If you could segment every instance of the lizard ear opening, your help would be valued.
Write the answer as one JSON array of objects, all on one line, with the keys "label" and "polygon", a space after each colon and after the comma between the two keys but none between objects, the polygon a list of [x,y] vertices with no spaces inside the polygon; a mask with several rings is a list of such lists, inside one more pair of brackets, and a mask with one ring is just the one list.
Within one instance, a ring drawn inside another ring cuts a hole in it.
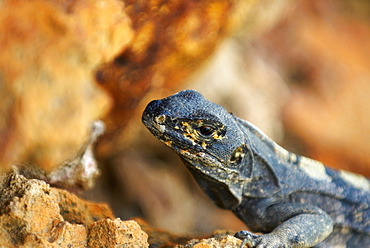
[{"label": "lizard ear opening", "polygon": [[239,165],[245,156],[247,151],[245,145],[243,144],[235,149],[230,158],[230,163],[233,165]]},{"label": "lizard ear opening", "polygon": [[230,157],[230,166],[235,167],[242,165],[241,169],[241,173],[247,178],[250,178],[251,176],[253,164],[254,158],[253,160],[253,155],[249,149],[248,148],[246,144],[242,144],[234,150],[234,151]]}]

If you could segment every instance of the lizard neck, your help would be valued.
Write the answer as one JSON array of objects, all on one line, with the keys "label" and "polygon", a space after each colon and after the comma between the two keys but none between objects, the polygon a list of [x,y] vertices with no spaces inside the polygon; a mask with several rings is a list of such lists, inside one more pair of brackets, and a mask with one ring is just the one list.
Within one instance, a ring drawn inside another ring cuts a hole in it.
[{"label": "lizard neck", "polygon": [[280,185],[276,170],[280,160],[276,153],[277,147],[284,150],[269,138],[259,129],[252,124],[248,122],[235,117],[237,122],[240,124],[242,132],[244,133],[247,146],[248,146],[251,158],[251,164],[246,165],[250,171],[250,175],[246,175],[251,179],[250,183],[246,183],[244,192],[246,192],[247,196],[256,197],[263,197],[270,196],[280,190]]},{"label": "lizard neck", "polygon": [[241,204],[242,200],[242,193],[243,185],[238,185],[230,184],[229,181],[221,180],[217,180],[213,178],[208,176],[202,171],[195,169],[192,163],[190,163],[182,158],[183,161],[193,175],[198,184],[204,191],[215,203],[219,207],[225,209],[233,210]]}]

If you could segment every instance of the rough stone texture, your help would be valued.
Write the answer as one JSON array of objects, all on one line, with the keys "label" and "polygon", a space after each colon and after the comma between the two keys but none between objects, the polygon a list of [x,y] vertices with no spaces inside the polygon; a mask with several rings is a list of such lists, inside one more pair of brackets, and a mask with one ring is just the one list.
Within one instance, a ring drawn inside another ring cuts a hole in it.
[{"label": "rough stone texture", "polygon": [[[115,218],[107,205],[94,203],[82,200],[70,193],[64,190],[49,187],[45,182],[35,179],[29,180],[19,175],[13,173],[9,175],[0,176],[0,241],[1,247],[86,247],[86,243],[91,247],[148,247],[147,236],[141,229],[139,225],[134,221],[122,221],[118,219],[110,220]],[[87,229],[91,226],[90,233]]]},{"label": "rough stone texture", "polygon": [[103,203],[99,204],[92,202],[82,200],[75,195],[66,191],[55,188],[50,188],[53,193],[59,206],[60,212],[64,220],[74,224],[83,224],[84,226],[88,226],[98,220],[108,218],[115,218],[109,206]]},{"label": "rough stone texture", "polygon": [[67,1],[57,1],[37,0],[33,1],[5,0],[0,5],[0,92],[0,172],[9,169],[9,165],[17,163],[33,163],[49,171],[62,162],[73,159],[86,141],[93,121],[105,114],[109,106],[110,98],[95,85],[93,75],[97,65],[110,59],[117,53],[123,50],[132,37],[130,22],[123,10],[123,3],[117,0],[109,0],[97,1],[89,0]]},{"label": "rough stone texture", "polygon": [[58,204],[58,200],[48,185],[44,182],[37,180],[28,180],[21,176],[12,174],[8,176],[2,176],[0,180],[0,195],[2,196],[0,200],[0,222],[1,227],[0,244],[7,244],[7,247],[58,247],[61,245],[73,244],[79,247],[83,247],[86,242],[86,231],[84,226],[76,224],[70,224],[65,221],[60,213],[60,209]]},{"label": "rough stone texture", "polygon": [[212,238],[197,240],[199,239],[194,239],[190,241],[184,246],[176,246],[179,248],[240,248],[242,242],[240,239],[227,235],[229,236],[213,237]]},{"label": "rough stone texture", "polygon": [[104,247],[110,248],[121,247],[148,247],[149,245],[147,241],[149,236],[144,232],[141,229],[137,222],[133,221],[123,221],[119,219],[109,220],[111,219],[105,219],[96,222],[91,225],[89,232],[88,247],[97,247],[95,248]]},{"label": "rough stone texture", "polygon": [[148,241],[151,247],[166,248],[174,247],[181,248],[188,248],[192,247],[203,248],[233,248],[235,247],[240,248],[242,241],[234,237],[235,232],[226,230],[217,230],[213,232],[212,237],[207,236],[193,235],[180,235],[176,234],[156,228],[154,228],[141,219],[136,218],[134,219],[141,227],[141,229],[149,235]]}]

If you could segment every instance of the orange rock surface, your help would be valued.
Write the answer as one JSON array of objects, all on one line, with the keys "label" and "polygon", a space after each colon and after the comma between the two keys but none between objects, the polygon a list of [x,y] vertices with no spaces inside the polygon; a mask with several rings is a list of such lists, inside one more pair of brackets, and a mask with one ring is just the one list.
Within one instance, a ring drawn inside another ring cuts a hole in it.
[{"label": "orange rock surface", "polygon": [[109,248],[120,247],[148,247],[149,245],[147,241],[148,237],[146,233],[142,231],[139,225],[134,221],[126,221],[124,222],[119,219],[112,220],[108,219],[104,219],[96,222],[91,225],[89,233],[89,238],[87,243],[88,247],[105,247]]},{"label": "orange rock surface", "polygon": [[185,246],[184,244],[184,248],[215,248],[213,247],[222,248],[240,248],[242,241],[239,239],[232,236],[228,236],[224,235],[226,236],[207,238],[209,239],[202,239],[200,240],[196,239],[189,241]]},{"label": "orange rock surface", "polygon": [[0,9],[0,94],[0,171],[9,169],[9,165],[19,163],[32,162],[49,171],[64,161],[73,158],[81,147],[85,143],[93,121],[105,114],[109,106],[110,98],[94,84],[93,72],[99,63],[105,62],[118,52],[123,50],[132,37],[130,22],[123,10],[123,5],[120,1],[112,0],[95,1],[89,0],[82,0],[70,2],[37,0],[33,1],[8,0],[1,2]]}]

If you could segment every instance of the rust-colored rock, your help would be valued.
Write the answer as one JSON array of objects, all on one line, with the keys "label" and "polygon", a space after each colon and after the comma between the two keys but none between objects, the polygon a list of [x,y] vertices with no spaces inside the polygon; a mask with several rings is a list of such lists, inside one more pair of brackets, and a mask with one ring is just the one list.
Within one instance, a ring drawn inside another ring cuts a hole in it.
[{"label": "rust-colored rock", "polygon": [[155,93],[157,97],[174,91],[193,73],[197,70],[213,52],[221,40],[229,34],[231,29],[240,24],[245,18],[245,13],[253,8],[254,0],[244,1],[236,0],[226,1],[222,0],[198,1],[177,0],[168,2],[154,1],[142,1],[124,0],[126,6],[125,10],[131,19],[135,35],[128,48],[116,58],[113,63],[108,63],[101,67],[97,74],[97,80],[107,91],[111,93],[114,101],[113,108],[106,120],[108,131],[103,142],[101,142],[99,151],[103,154],[111,154],[123,149],[133,132],[126,131],[126,126],[130,123],[136,125],[139,119],[140,103],[147,93]]},{"label": "rust-colored rock", "polygon": [[115,218],[109,206],[102,203],[98,204],[93,202],[82,200],[75,195],[66,191],[55,188],[51,188],[52,193],[55,197],[59,207],[60,213],[64,220],[68,221],[70,223],[83,224],[84,226],[88,226],[95,222],[95,221],[107,218]]},{"label": "rust-colored rock", "polygon": [[[29,180],[19,175],[13,173],[9,175],[4,175],[0,177],[0,193],[2,197],[0,199],[0,244],[5,247],[86,247],[87,241],[93,242],[97,234],[93,233],[94,237],[90,237],[87,228],[90,226],[101,226],[101,224],[95,224],[96,221],[114,217],[111,211],[107,205],[94,203],[82,200],[64,190],[49,187],[45,182],[35,179]],[[136,242],[145,244],[147,238],[134,221],[124,222],[117,220],[107,220],[102,223],[114,223],[109,229],[112,233],[116,233],[121,243],[125,242],[129,244]],[[121,234],[121,230],[123,226],[134,232],[132,237],[129,233]]]},{"label": "rust-colored rock", "polygon": [[103,219],[105,220],[98,221],[92,224],[89,232],[88,247],[94,248],[105,247],[109,248],[128,247],[148,247],[149,245],[147,241],[149,236],[144,232],[141,229],[137,222],[133,221],[123,221],[119,219],[109,220],[111,219]]},{"label": "rust-colored rock", "polygon": [[60,214],[60,209],[58,204],[58,200],[48,185],[44,182],[37,180],[27,180],[22,176],[12,175],[0,177],[0,193],[2,196],[0,202],[0,220],[1,226],[0,243],[6,247],[44,247],[48,246],[53,247],[58,247],[61,245],[73,244],[77,247],[85,247],[86,231],[83,225],[67,223]]},{"label": "rust-colored rock", "polygon": [[62,162],[73,158],[86,141],[92,122],[106,113],[109,105],[109,97],[94,84],[93,72],[99,63],[105,62],[119,52],[123,50],[132,37],[132,33],[129,20],[125,14],[122,2],[115,0],[105,0],[101,1],[83,0],[65,2],[40,0],[31,1],[5,0],[0,5],[0,157],[0,172],[9,169],[10,164],[31,162],[49,171]]}]

